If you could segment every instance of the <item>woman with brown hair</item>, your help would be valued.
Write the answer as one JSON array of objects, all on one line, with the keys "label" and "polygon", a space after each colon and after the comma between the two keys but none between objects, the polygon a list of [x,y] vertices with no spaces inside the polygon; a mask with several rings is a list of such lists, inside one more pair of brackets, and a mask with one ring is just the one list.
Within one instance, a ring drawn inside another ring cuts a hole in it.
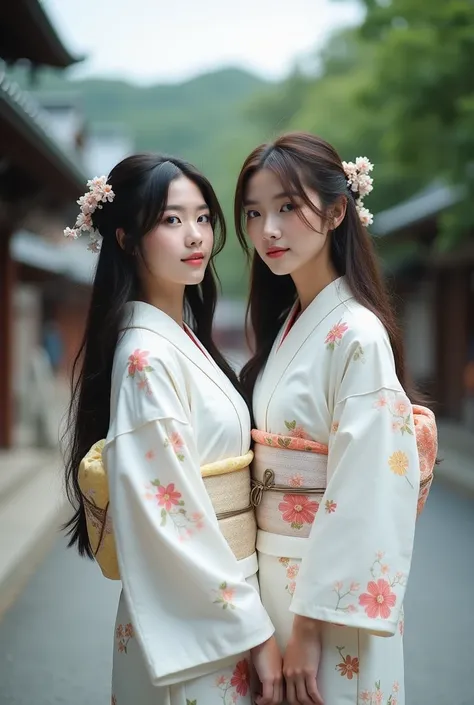
[{"label": "woman with brown hair", "polygon": [[[289,704],[324,703],[328,705],[370,703],[404,704],[403,665],[403,601],[411,564],[417,507],[426,497],[436,453],[436,432],[433,414],[422,407],[412,407],[401,339],[366,228],[373,220],[362,199],[372,191],[371,164],[365,157],[345,164],[331,145],[311,134],[293,133],[256,148],[244,163],[238,180],[235,202],[236,227],[241,244],[248,252],[247,235],[256,250],[252,262],[249,314],[256,349],[240,375],[247,394],[252,395],[255,422],[252,502],[257,508],[259,576],[262,600],[274,624],[283,659]],[[420,476],[424,493],[419,500]]]}]

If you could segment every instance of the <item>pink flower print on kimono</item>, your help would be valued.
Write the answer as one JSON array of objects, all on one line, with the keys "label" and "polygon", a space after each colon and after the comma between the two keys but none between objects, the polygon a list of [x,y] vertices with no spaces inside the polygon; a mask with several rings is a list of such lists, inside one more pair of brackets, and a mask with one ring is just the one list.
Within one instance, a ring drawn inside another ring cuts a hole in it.
[{"label": "pink flower print on kimono", "polygon": [[127,654],[127,647],[129,642],[134,636],[134,632],[133,627],[131,623],[124,624],[126,625],[121,624],[117,625],[116,634],[117,646],[119,653]]},{"label": "pink flower print on kimono", "polygon": [[346,600],[351,600],[356,597],[360,589],[360,584],[354,581],[352,582],[345,588],[343,581],[338,581],[333,585],[333,590],[336,594],[337,598],[335,609],[347,613],[353,613],[357,612],[357,607],[352,601],[348,605]]},{"label": "pink flower print on kimono", "polygon": [[385,700],[384,694],[381,688],[381,682],[380,680],[375,683],[375,687],[373,691],[365,690],[362,691],[359,696],[359,703],[362,705],[398,705],[398,701],[399,685],[398,681],[395,681],[392,686],[391,692],[387,699]]},{"label": "pink flower print on kimono", "polygon": [[364,607],[368,618],[375,619],[379,618],[386,619],[390,617],[392,608],[396,605],[396,595],[392,592],[390,584],[387,580],[381,579],[376,581],[370,581],[367,586],[367,592],[359,596],[359,604]]},{"label": "pink flower print on kimono", "polygon": [[318,502],[309,499],[306,495],[294,495],[288,494],[283,496],[283,500],[278,506],[279,510],[282,516],[283,521],[290,524],[293,529],[299,530],[303,528],[304,524],[312,524],[319,507]]},{"label": "pink flower print on kimono", "polygon": [[349,328],[347,324],[341,320],[331,328],[326,337],[325,342],[327,349],[333,351],[336,347],[340,345],[342,339],[345,333]]},{"label": "pink flower print on kimono", "polygon": [[236,665],[230,677],[225,675],[220,675],[216,677],[215,682],[216,687],[220,690],[220,695],[224,705],[232,705],[238,702],[248,694],[250,686],[250,671],[247,659],[241,659]]},{"label": "pink flower print on kimono", "polygon": [[181,541],[191,537],[195,531],[198,531],[204,528],[204,517],[202,513],[198,512],[189,513],[185,506],[185,502],[181,499],[182,495],[175,487],[174,483],[163,485],[159,479],[154,479],[147,487],[145,498],[156,502],[159,508],[161,506],[161,521],[160,526],[165,527],[169,518],[172,522]]},{"label": "pink flower print on kimono", "polygon": [[154,368],[149,365],[149,351],[137,349],[128,357],[128,376],[137,379],[138,388],[143,391],[148,395],[151,395],[152,391],[150,386],[147,373],[152,372]]},{"label": "pink flower print on kimono", "polygon": [[216,594],[216,599],[212,602],[215,604],[220,604],[224,610],[227,609],[235,609],[236,607],[233,601],[235,596],[235,589],[228,586],[227,582],[222,582],[218,590],[214,591]]},{"label": "pink flower print on kimono", "polygon": [[164,444],[165,448],[170,447],[172,448],[177,458],[182,462],[185,460],[185,456],[182,452],[184,446],[184,442],[182,438],[179,433],[174,432],[165,440]]},{"label": "pink flower print on kimono", "polygon": [[249,670],[249,665],[247,660],[243,659],[237,663],[235,668],[230,682],[231,686],[235,688],[236,692],[241,696],[244,697],[248,694],[250,677]]},{"label": "pink flower print on kimono", "polygon": [[298,575],[299,571],[299,563],[291,563],[289,558],[281,557],[278,562],[285,567],[286,571],[286,576],[289,581],[287,585],[286,584],[285,589],[291,596],[294,594],[296,587],[296,579]]},{"label": "pink flower print on kimono", "polygon": [[326,513],[331,514],[335,512],[337,508],[337,503],[332,500],[326,500],[325,503],[325,509]]},{"label": "pink flower print on kimono", "polygon": [[385,619],[389,619],[392,609],[396,606],[397,596],[391,589],[397,585],[405,585],[405,577],[401,572],[397,572],[393,577],[390,577],[390,568],[388,564],[383,561],[384,557],[384,553],[379,550],[370,570],[373,580],[369,581],[367,585],[366,592],[359,596],[359,602],[360,606],[364,607],[366,613],[369,618],[374,619],[380,618]]},{"label": "pink flower print on kimono", "polygon": [[351,680],[359,674],[359,657],[352,657],[349,655],[344,656],[344,647],[336,647],[339,653],[341,658],[341,662],[336,666],[336,670],[338,670],[341,676]]},{"label": "pink flower print on kimono", "polygon": [[408,434],[413,435],[414,431],[412,427],[412,407],[405,395],[398,394],[394,398],[390,398],[387,393],[381,393],[373,406],[379,410],[384,409],[388,411],[392,418],[392,429],[394,433]]}]

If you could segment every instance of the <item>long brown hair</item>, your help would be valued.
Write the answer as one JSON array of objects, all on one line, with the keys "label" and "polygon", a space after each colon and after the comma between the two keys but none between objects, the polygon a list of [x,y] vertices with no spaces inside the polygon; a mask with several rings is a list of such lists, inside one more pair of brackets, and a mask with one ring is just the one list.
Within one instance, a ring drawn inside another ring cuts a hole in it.
[{"label": "long brown hair", "polygon": [[[81,460],[95,442],[107,435],[110,417],[111,374],[115,348],[119,337],[119,327],[123,324],[125,304],[139,296],[140,284],[136,267],[135,251],[141,252],[144,237],[161,219],[167,202],[169,186],[174,179],[185,176],[199,188],[210,212],[214,236],[214,248],[211,260],[200,285],[185,287],[186,319],[218,365],[238,390],[243,391],[237,377],[213,341],[212,328],[217,296],[217,284],[213,261],[224,245],[226,233],[224,216],[216,195],[209,181],[192,165],[180,159],[157,154],[137,154],[126,158],[113,168],[107,179],[115,194],[115,199],[93,214],[93,224],[101,233],[103,240],[94,279],[87,323],[82,343],[74,363],[72,378],[72,397],[69,412],[67,429],[63,439],[65,446],[65,474],[67,495],[75,513],[65,525],[69,539],[69,546],[76,545],[80,554],[93,557],[88,535],[83,499],[78,480],[78,473]],[[117,243],[116,232],[118,228],[123,228],[125,235],[124,249]]]},{"label": "long brown hair", "polygon": [[[244,162],[237,183],[234,205],[235,225],[240,244],[249,257],[250,253],[245,233],[243,205],[249,180],[256,172],[264,168],[277,175],[287,193],[296,193],[309,208],[319,216],[325,218],[333,205],[342,195],[347,198],[346,214],[342,222],[331,234],[331,260],[339,276],[345,276],[356,300],[375,314],[387,330],[394,356],[397,375],[406,392],[413,398],[414,393],[405,366],[402,336],[384,284],[371,238],[361,223],[356,208],[356,194],[349,190],[341,159],[335,149],[322,139],[309,133],[296,132],[283,135],[274,142],[258,146]],[[274,341],[283,321],[296,299],[296,289],[290,275],[275,276],[260,257],[254,252],[251,265],[251,282],[247,313],[254,342],[254,354],[241,371],[241,379],[247,395],[251,395],[257,378],[266,361]],[[322,202],[322,213],[308,198],[307,189],[317,192]]]}]

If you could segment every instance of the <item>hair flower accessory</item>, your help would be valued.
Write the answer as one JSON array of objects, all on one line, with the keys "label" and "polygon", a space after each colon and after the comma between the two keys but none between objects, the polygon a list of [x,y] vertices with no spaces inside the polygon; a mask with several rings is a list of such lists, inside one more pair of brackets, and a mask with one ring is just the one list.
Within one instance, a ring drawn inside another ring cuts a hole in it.
[{"label": "hair flower accessory", "polygon": [[77,218],[74,228],[67,227],[64,231],[64,236],[68,238],[77,239],[85,232],[89,233],[90,242],[88,246],[89,250],[95,253],[100,252],[102,241],[102,237],[99,231],[93,227],[92,220],[92,214],[98,209],[102,209],[104,203],[113,201],[115,196],[113,191],[105,176],[93,178],[87,182],[88,190],[84,195],[79,198],[77,202],[80,207],[80,212]]},{"label": "hair flower accessory", "polygon": [[373,179],[368,175],[373,169],[373,164],[365,157],[358,157],[355,162],[347,162],[343,161],[342,165],[346,176],[348,188],[356,195],[356,209],[362,224],[365,228],[373,223],[373,215],[364,205],[363,199],[373,191]]}]

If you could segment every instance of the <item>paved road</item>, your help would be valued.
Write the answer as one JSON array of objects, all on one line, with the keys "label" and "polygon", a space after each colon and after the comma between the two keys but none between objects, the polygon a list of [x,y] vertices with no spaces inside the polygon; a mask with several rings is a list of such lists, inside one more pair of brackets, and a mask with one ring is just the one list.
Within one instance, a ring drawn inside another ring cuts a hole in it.
[{"label": "paved road", "polygon": [[[118,586],[103,579],[94,565],[79,559],[59,539],[53,550],[18,601],[0,624],[0,705],[110,705],[109,689],[113,624],[118,595]],[[428,505],[419,523],[414,563],[406,604],[406,661],[407,705],[474,705],[472,637],[474,633],[474,500],[456,494],[439,483],[432,491]]]}]

